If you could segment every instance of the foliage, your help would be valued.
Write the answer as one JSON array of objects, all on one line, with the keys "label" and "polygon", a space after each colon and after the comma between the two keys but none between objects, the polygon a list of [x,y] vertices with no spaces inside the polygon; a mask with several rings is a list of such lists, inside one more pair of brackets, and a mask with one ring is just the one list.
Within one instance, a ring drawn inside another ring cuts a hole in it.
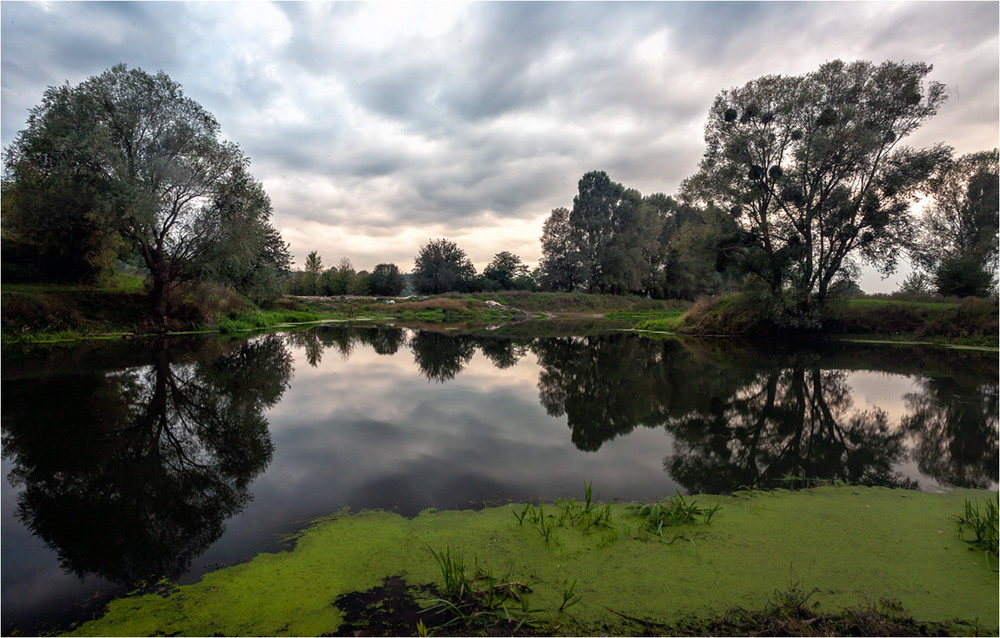
[{"label": "foliage", "polygon": [[[440,553],[428,548],[439,567],[444,581],[440,598],[434,599],[429,611],[439,614],[451,615],[450,619],[440,624],[441,629],[457,624],[466,630],[499,627],[509,631],[518,632],[522,627],[537,628],[542,624],[535,616],[542,610],[530,608],[526,594],[531,592],[530,587],[520,582],[496,578],[490,569],[480,568],[477,564],[472,575],[467,575],[464,560],[459,554],[452,555],[450,546]],[[572,603],[566,597],[560,610]],[[572,599],[572,590],[569,595]]]},{"label": "foliage", "polygon": [[402,292],[405,286],[405,282],[399,269],[395,264],[389,263],[382,263],[375,266],[369,278],[370,293],[377,296],[399,296]]},{"label": "foliage", "polygon": [[741,260],[744,268],[761,279],[775,296],[788,290],[793,311],[803,316],[814,307],[822,309],[838,279],[860,259],[887,273],[893,272],[899,248],[908,245],[914,231],[909,214],[910,205],[948,151],[943,146],[921,151],[899,146],[900,141],[936,112],[945,99],[944,86],[936,82],[923,83],[932,68],[925,64],[843,62],[838,60],[822,65],[817,71],[796,77],[766,76],[719,94],[711,108],[705,134],[707,148],[698,173],[682,185],[687,198],[729,212],[742,232]]},{"label": "foliage", "polygon": [[517,288],[518,279],[528,275],[529,271],[528,267],[522,263],[519,257],[507,251],[502,251],[495,255],[489,264],[483,269],[482,277],[488,282],[491,289],[507,290]]},{"label": "foliage", "polygon": [[[96,283],[110,272],[118,246],[117,236],[97,211],[98,189],[88,184],[92,179],[82,166],[72,175],[53,174],[33,165],[24,150],[24,156],[18,156],[16,147],[12,147],[6,160],[2,188],[2,230],[0,236],[3,258],[3,278],[5,282],[34,280],[63,282]],[[59,126],[68,126],[64,121]]]},{"label": "foliage", "polygon": [[699,519],[705,524],[709,524],[715,514],[722,506],[718,504],[708,509],[698,506],[696,501],[687,502],[679,492],[674,496],[665,501],[660,501],[650,504],[631,504],[627,509],[632,515],[643,520],[647,529],[663,539],[663,528],[697,523]]},{"label": "foliage", "polygon": [[931,279],[927,274],[914,270],[909,273],[900,284],[899,292],[905,294],[910,294],[924,295],[932,293],[932,284]]},{"label": "foliage", "polygon": [[435,239],[422,246],[416,258],[413,273],[413,285],[419,294],[438,294],[450,291],[467,291],[475,286],[476,272],[475,268],[464,251],[453,242],[446,239]]},{"label": "foliage", "polygon": [[959,535],[964,538],[964,534],[967,530],[974,535],[974,539],[969,541],[970,544],[992,556],[995,562],[998,556],[998,525],[1000,525],[1000,512],[996,498],[992,498],[983,502],[982,510],[978,502],[966,499],[963,513],[957,517]]},{"label": "foliage", "polygon": [[205,253],[197,279],[225,284],[257,303],[265,303],[275,300],[284,293],[292,261],[288,246],[269,222],[272,211],[270,201],[259,182],[255,181],[244,170],[237,170],[214,203],[225,231],[218,234],[218,239]]},{"label": "foliage", "polygon": [[569,220],[570,211],[565,208],[555,208],[544,223],[541,240],[542,250],[542,258],[540,264],[540,285],[546,290],[560,292],[573,292],[583,281],[584,276],[581,271],[576,249],[572,238]]},{"label": "foliage", "polygon": [[931,182],[932,204],[924,211],[920,226],[921,235],[911,251],[914,261],[921,267],[932,274],[938,292],[943,295],[986,296],[995,285],[994,277],[998,264],[998,234],[1000,226],[1000,155],[996,149],[966,155],[944,163]]},{"label": "foliage", "polygon": [[337,266],[329,269],[322,274],[320,281],[320,292],[325,295],[329,296],[349,294],[354,284],[356,274],[350,260],[346,257],[342,257]]},{"label": "foliage", "polygon": [[311,251],[307,256],[304,272],[293,288],[293,294],[312,295],[317,295],[321,293],[321,283],[320,279],[323,273],[323,267],[322,260],[317,251]]},{"label": "foliage", "polygon": [[570,291],[579,287],[592,292],[618,294],[659,292],[657,284],[663,256],[662,235],[666,216],[674,202],[661,194],[643,198],[639,192],[612,181],[604,171],[591,171],[580,179],[572,210],[557,207],[544,224],[542,240],[541,284],[551,290]]},{"label": "foliage", "polygon": [[12,215],[13,233],[27,242],[36,242],[56,254],[71,238],[49,229],[53,222],[69,221],[84,247],[68,257],[68,264],[90,263],[90,271],[100,271],[112,246],[120,239],[123,251],[140,256],[150,275],[150,310],[153,320],[163,325],[177,303],[176,293],[182,284],[214,277],[230,283],[259,298],[272,297],[279,288],[276,281],[288,267],[287,249],[270,224],[271,205],[259,184],[247,172],[248,161],[236,145],[220,139],[220,127],[216,119],[193,100],[184,96],[180,86],[162,72],[153,75],[119,65],[76,86],[50,87],[7,152],[4,178],[14,203]]}]

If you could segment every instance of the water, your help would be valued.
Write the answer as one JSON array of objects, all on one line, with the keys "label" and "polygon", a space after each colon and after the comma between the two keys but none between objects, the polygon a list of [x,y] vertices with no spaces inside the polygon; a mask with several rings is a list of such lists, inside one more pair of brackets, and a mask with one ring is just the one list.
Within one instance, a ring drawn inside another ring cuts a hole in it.
[{"label": "water", "polygon": [[93,344],[21,355],[3,352],[2,631],[32,633],[85,618],[108,599],[142,585],[153,590],[161,577],[192,583],[208,570],[280,548],[279,535],[342,508],[384,508],[410,516],[427,507],[458,508],[539,498],[581,497],[587,479],[601,499],[648,500],[680,493],[728,493],[743,487],[792,487],[826,480],[936,490],[958,486],[996,488],[998,460],[998,370],[996,354],[862,345],[762,348],[731,340],[651,341],[628,334],[524,340],[461,337],[387,327],[355,330],[330,327],[234,342],[203,338]]}]

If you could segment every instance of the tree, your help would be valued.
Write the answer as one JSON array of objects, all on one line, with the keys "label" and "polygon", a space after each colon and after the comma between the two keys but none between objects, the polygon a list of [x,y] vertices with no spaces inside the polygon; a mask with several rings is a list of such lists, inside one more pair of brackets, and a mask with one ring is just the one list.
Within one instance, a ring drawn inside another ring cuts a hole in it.
[{"label": "tree", "polygon": [[272,211],[271,203],[261,184],[244,171],[239,169],[232,177],[233,182],[224,188],[213,204],[219,212],[221,223],[227,226],[227,230],[211,250],[205,253],[200,278],[224,283],[258,303],[274,300],[283,293],[291,268],[291,256],[287,245],[269,222]]},{"label": "tree", "polygon": [[[112,229],[129,250],[139,255],[150,274],[150,312],[156,321],[165,322],[179,286],[217,271],[212,262],[220,257],[219,245],[240,246],[256,243],[269,248],[242,262],[245,267],[275,254],[275,234],[269,224],[270,206],[247,172],[248,161],[236,145],[221,139],[219,123],[162,71],[154,75],[121,64],[78,85],[48,88],[40,105],[31,110],[27,129],[19,133],[7,154],[5,179],[17,183],[17,192],[43,196],[44,201],[70,203],[68,215],[98,236],[102,229]],[[52,206],[33,206],[30,198],[19,201],[20,219],[46,217]],[[53,234],[46,240],[58,244],[65,240]],[[241,263],[230,259],[228,270]]]},{"label": "tree", "polygon": [[589,292],[597,292],[618,294],[639,291],[643,275],[643,257],[658,237],[660,230],[649,228],[649,209],[641,206],[642,197],[639,192],[612,181],[604,171],[593,171],[581,177],[568,222]]},{"label": "tree", "polygon": [[744,267],[767,283],[773,295],[789,294],[798,313],[822,309],[835,283],[860,259],[887,274],[894,270],[898,252],[914,236],[908,208],[947,150],[941,146],[919,151],[899,146],[900,141],[935,113],[946,98],[943,84],[924,81],[933,67],[922,63],[845,63],[839,60],[823,64],[817,71],[797,77],[766,76],[719,94],[711,108],[705,131],[707,148],[698,173],[684,183],[683,190],[702,204],[713,204],[733,215],[744,233]]},{"label": "tree", "polygon": [[998,233],[1000,229],[1000,174],[998,149],[965,155],[953,161],[946,162],[931,181],[932,204],[925,210],[920,225],[921,235],[911,253],[916,263],[931,274],[939,294],[966,296],[986,296],[993,286],[998,258]]},{"label": "tree", "polygon": [[662,265],[661,235],[670,206],[670,199],[658,194],[645,199],[639,192],[612,181],[604,171],[591,171],[580,179],[572,210],[561,208],[553,210],[543,229],[542,244],[542,285],[550,289],[570,291],[581,287],[592,293],[624,294],[629,293],[648,294]]},{"label": "tree", "polygon": [[395,264],[389,263],[377,264],[373,270],[369,278],[370,290],[371,294],[378,296],[399,296],[402,292],[405,286],[405,282],[399,269]]},{"label": "tree", "polygon": [[326,295],[345,295],[349,293],[353,282],[355,278],[355,272],[352,264],[349,258],[343,257],[336,267],[330,269],[324,273],[322,280],[322,292]]},{"label": "tree", "polygon": [[542,256],[540,264],[539,282],[542,287],[549,290],[571,292],[582,283],[583,278],[569,222],[569,210],[561,207],[553,209],[543,226],[543,233],[541,238]]},{"label": "tree", "polygon": [[529,270],[527,266],[523,264],[518,256],[506,251],[502,251],[495,255],[491,262],[484,268],[483,277],[494,284],[496,288],[506,290],[513,288],[515,279],[528,274]]},{"label": "tree", "polygon": [[739,229],[731,216],[713,207],[704,208],[685,202],[675,205],[667,221],[663,235],[664,252],[662,262],[659,296],[667,298],[681,298],[693,300],[701,296],[730,292],[736,289],[735,281],[738,275],[738,265],[734,257],[740,250]]},{"label": "tree", "polygon": [[312,251],[307,256],[303,281],[302,292],[307,295],[316,295],[320,293],[320,278],[323,273],[323,267],[322,260],[317,251]]},{"label": "tree", "polygon": [[413,283],[417,292],[423,294],[437,294],[449,291],[466,291],[475,286],[476,270],[464,251],[453,242],[445,239],[435,239],[422,246],[416,259],[413,274]]}]

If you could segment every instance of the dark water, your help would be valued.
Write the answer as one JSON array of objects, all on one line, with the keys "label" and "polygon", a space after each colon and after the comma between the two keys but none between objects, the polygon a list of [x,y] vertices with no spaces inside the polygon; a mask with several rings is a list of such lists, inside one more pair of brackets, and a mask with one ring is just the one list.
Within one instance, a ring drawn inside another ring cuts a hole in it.
[{"label": "dark water", "polygon": [[276,536],[343,507],[392,509],[409,516],[427,507],[452,508],[538,498],[581,496],[587,479],[601,499],[646,500],[682,493],[726,493],[748,487],[796,487],[805,479],[936,490],[957,486],[996,488],[998,467],[998,363],[996,354],[885,346],[757,347],[734,341],[651,341],[628,334],[529,340],[462,337],[384,327],[367,329],[325,328],[235,342],[203,339],[95,344],[21,355],[6,349],[2,369],[2,631],[33,633],[86,617],[106,599],[165,577],[190,583],[207,571],[276,548]]}]

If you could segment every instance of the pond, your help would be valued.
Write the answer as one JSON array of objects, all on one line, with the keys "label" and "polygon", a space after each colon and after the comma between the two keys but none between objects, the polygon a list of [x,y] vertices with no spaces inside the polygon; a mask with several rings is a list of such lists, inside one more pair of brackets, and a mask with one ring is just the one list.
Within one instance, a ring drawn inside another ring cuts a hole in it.
[{"label": "pond", "polygon": [[996,353],[860,344],[756,346],[735,340],[650,340],[630,333],[531,339],[462,336],[392,327],[327,327],[235,341],[195,338],[92,343],[20,354],[6,349],[2,369],[3,486],[2,503],[2,632],[34,633],[85,618],[110,598],[140,587],[154,588],[161,577],[192,583],[207,571],[280,548],[279,537],[338,509],[383,508],[409,516],[429,507],[444,509],[560,497],[581,497],[588,480],[601,500],[649,500],[681,493],[728,493],[744,488],[792,487],[836,481],[927,490],[998,486],[998,363]]}]

